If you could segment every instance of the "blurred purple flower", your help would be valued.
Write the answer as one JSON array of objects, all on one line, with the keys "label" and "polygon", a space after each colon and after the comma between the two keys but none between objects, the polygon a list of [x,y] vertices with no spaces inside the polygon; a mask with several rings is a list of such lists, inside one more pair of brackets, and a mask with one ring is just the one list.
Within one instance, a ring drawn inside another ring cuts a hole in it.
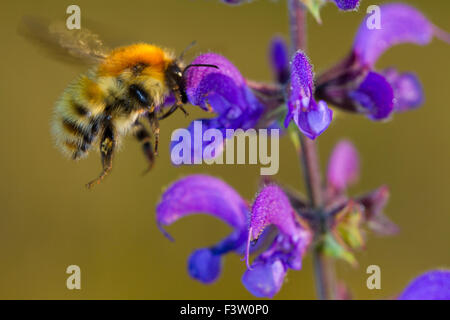
[{"label": "blurred purple flower", "polygon": [[214,282],[220,274],[222,262],[220,257],[229,252],[234,252],[248,256],[251,251],[255,251],[264,245],[265,240],[269,238],[264,235],[257,245],[250,248],[248,241],[257,239],[268,225],[272,224],[278,227],[280,231],[276,236],[271,245],[257,257],[251,268],[245,272],[242,280],[246,288],[254,295],[270,297],[277,293],[281,287],[287,268],[300,269],[302,258],[310,241],[311,235],[309,230],[301,225],[285,194],[276,186],[272,185],[264,187],[255,200],[250,225],[250,234],[248,225],[249,215],[249,208],[246,201],[242,199],[236,191],[221,180],[207,175],[192,175],[179,180],[174,183],[164,192],[156,210],[157,223],[166,236],[170,237],[162,227],[167,226],[185,216],[197,213],[207,213],[229,224],[234,230],[229,236],[214,246],[196,250],[191,254],[188,264],[188,272],[194,278],[204,283]]},{"label": "blurred purple flower", "polygon": [[342,139],[335,147],[330,157],[328,165],[327,176],[328,185],[338,192],[346,190],[348,186],[356,182],[359,177],[359,170],[360,168],[358,152],[351,142]]},{"label": "blurred purple flower", "polygon": [[332,110],[327,107],[327,104],[323,101],[316,102],[313,96],[314,76],[312,67],[304,53],[299,50],[294,55],[291,62],[291,82],[290,95],[287,103],[288,111],[285,122],[286,128],[293,119],[301,132],[311,139],[314,139],[326,130],[331,122],[332,118]]},{"label": "blurred purple flower", "polygon": [[[288,268],[297,270],[301,269],[302,263],[302,259],[311,240],[311,231],[303,225],[291,205],[288,198],[282,190],[277,185],[267,185],[258,194],[253,204],[251,217],[246,256],[248,268],[244,274],[242,280],[246,288],[254,295],[260,297],[272,297],[279,291],[284,280],[285,275]],[[250,241],[256,241],[263,231],[268,225],[274,225],[279,229],[279,233],[269,248],[258,256],[250,267],[248,260]]]},{"label": "blurred purple flower", "polygon": [[413,280],[398,298],[400,300],[450,300],[450,270],[434,270],[423,274]]},{"label": "blurred purple flower", "polygon": [[228,4],[235,5],[241,4],[245,2],[249,2],[253,0],[220,0],[223,2]]},{"label": "blurred purple flower", "polygon": [[274,37],[270,45],[270,49],[269,54],[270,60],[275,77],[276,81],[281,84],[284,84],[288,82],[290,77],[289,69],[288,47],[283,38],[279,37]]},{"label": "blurred purple flower", "polygon": [[351,53],[342,61],[318,77],[316,82],[317,86],[316,96],[344,110],[366,114],[371,120],[381,120],[386,119],[395,111],[405,111],[418,107],[423,101],[423,94],[421,86],[416,76],[410,73],[402,74],[392,68],[379,72],[374,72],[374,67],[377,60],[386,50],[395,45],[405,43],[412,43],[421,45],[429,44],[434,36],[438,37],[445,41],[450,43],[450,36],[435,26],[417,10],[409,5],[397,3],[393,3],[380,6],[381,29],[369,29],[368,19],[372,19],[370,15],[365,18],[357,33]]}]

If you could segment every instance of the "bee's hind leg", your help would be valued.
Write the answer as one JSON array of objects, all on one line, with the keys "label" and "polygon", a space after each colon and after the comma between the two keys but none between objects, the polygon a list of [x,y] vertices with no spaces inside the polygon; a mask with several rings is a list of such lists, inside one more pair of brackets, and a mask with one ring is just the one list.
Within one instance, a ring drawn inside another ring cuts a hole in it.
[{"label": "bee's hind leg", "polygon": [[155,154],[151,141],[151,136],[149,132],[147,130],[142,123],[138,122],[137,121],[134,125],[134,135],[138,141],[142,144],[142,149],[146,158],[148,162],[148,167],[144,172],[144,174],[148,172],[152,169],[155,159]]},{"label": "bee's hind leg", "polygon": [[112,169],[113,157],[116,145],[116,140],[115,136],[114,129],[111,123],[107,123],[104,128],[100,143],[100,148],[101,158],[103,170],[99,177],[92,181],[87,184],[87,188],[90,188],[99,183],[105,178]]},{"label": "bee's hind leg", "polygon": [[149,113],[147,116],[151,129],[155,137],[155,145],[154,152],[156,156],[158,153],[159,139],[160,135],[160,131],[159,122],[157,117],[155,113]]}]

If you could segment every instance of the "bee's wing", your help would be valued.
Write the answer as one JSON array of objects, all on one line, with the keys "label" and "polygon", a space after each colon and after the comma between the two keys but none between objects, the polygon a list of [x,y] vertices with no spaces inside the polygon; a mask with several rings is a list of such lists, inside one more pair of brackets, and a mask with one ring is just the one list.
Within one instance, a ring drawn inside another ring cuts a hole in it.
[{"label": "bee's wing", "polygon": [[24,36],[44,49],[54,57],[71,62],[83,62],[97,63],[103,60],[107,55],[110,49],[106,47],[98,35],[85,28],[69,30],[63,22],[49,22],[41,18],[28,16],[23,18],[22,23],[19,28],[19,32]]}]

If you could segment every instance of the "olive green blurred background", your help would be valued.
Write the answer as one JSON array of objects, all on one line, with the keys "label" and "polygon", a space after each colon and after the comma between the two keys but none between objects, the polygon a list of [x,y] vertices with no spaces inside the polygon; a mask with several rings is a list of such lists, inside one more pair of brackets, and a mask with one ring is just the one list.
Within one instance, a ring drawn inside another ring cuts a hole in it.
[{"label": "olive green blurred background", "polygon": [[[246,265],[235,255],[226,256],[222,277],[213,285],[203,285],[191,279],[186,272],[186,260],[192,249],[213,244],[231,231],[226,225],[208,216],[193,216],[183,219],[168,229],[176,240],[173,244],[161,235],[155,224],[155,206],[164,187],[181,176],[193,173],[206,173],[222,177],[250,201],[255,195],[259,177],[259,166],[203,166],[175,167],[170,164],[168,145],[171,132],[205,114],[191,107],[189,120],[180,112],[162,123],[160,154],[153,172],[144,177],[140,175],[146,165],[138,143],[129,137],[116,157],[114,171],[102,184],[90,191],[83,186],[100,172],[99,156],[95,152],[87,159],[76,163],[64,158],[54,146],[49,131],[49,122],[54,102],[71,80],[88,68],[61,63],[50,57],[17,34],[17,28],[22,16],[31,14],[64,21],[67,6],[75,3],[81,7],[82,19],[97,27],[106,38],[124,44],[140,41],[152,42],[180,51],[194,39],[200,44],[190,51],[187,58],[209,50],[225,54],[248,78],[270,82],[271,75],[267,60],[267,46],[274,34],[288,35],[286,1],[259,1],[236,7],[229,7],[216,0],[74,1],[5,1],[0,14],[1,61],[0,94],[1,111],[0,122],[2,154],[0,158],[0,298],[13,299],[94,299],[243,299],[252,298],[240,282]],[[349,284],[356,298],[374,299],[393,297],[416,275],[431,268],[450,266],[449,136],[450,98],[450,47],[436,40],[427,47],[404,45],[389,51],[378,63],[379,68],[395,65],[401,70],[414,70],[423,81],[427,102],[419,111],[396,115],[390,123],[374,123],[360,116],[340,116],[319,140],[321,160],[324,167],[334,144],[343,137],[349,137],[361,152],[363,172],[361,182],[350,191],[354,194],[367,191],[385,183],[391,187],[391,198],[386,212],[402,229],[396,237],[379,238],[370,234],[366,251],[357,255],[360,266],[354,269],[344,263],[338,263],[338,276]],[[364,0],[358,13],[340,13],[332,3],[322,11],[323,25],[318,25],[309,17],[309,56],[319,72],[342,57],[350,48],[354,34],[368,5],[383,2]],[[311,299],[315,297],[311,259],[308,255],[302,271],[289,271],[287,281],[276,298],[289,299]],[[276,178],[286,184],[303,189],[302,177],[295,151],[287,136],[281,142],[280,170]],[[450,2],[446,0],[420,1],[406,1],[421,9],[435,24],[450,32]],[[72,264],[80,265],[82,274],[82,290],[66,290],[66,267]],[[366,288],[366,267],[372,264],[380,265],[382,273],[382,289],[371,291]]]}]

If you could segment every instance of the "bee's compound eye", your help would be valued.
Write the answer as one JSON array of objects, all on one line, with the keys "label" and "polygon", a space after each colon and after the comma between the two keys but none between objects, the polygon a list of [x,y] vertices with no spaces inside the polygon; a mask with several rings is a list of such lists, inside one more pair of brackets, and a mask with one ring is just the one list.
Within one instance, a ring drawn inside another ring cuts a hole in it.
[{"label": "bee's compound eye", "polygon": [[148,94],[143,88],[138,85],[134,84],[131,84],[129,88],[129,92],[131,96],[138,100],[141,104],[145,106],[149,105]]}]

